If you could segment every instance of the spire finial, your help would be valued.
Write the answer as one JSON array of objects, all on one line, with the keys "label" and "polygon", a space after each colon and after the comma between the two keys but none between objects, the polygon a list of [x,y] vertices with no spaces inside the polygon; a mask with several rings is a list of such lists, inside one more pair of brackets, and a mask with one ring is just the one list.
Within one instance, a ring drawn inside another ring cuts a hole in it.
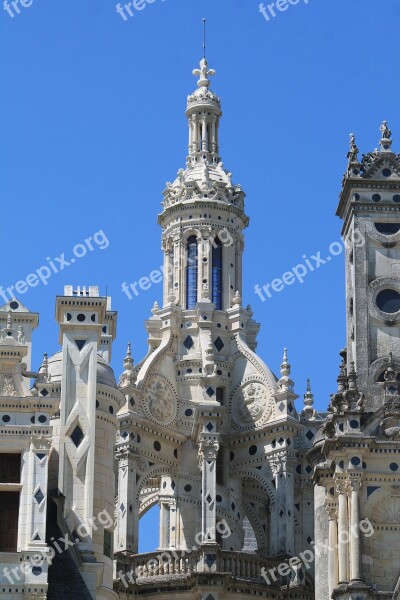
[{"label": "spire finial", "polygon": [[203,57],[205,61],[206,59],[206,18],[203,18]]}]

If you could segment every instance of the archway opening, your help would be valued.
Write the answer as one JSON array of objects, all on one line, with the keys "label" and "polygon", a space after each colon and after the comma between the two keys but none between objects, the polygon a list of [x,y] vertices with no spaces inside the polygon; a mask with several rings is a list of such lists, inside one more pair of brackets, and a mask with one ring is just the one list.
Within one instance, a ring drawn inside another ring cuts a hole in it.
[{"label": "archway opening", "polygon": [[154,552],[160,546],[159,537],[160,533],[159,529],[160,525],[160,508],[157,504],[152,507],[140,518],[139,525],[139,534],[138,538],[139,546],[139,553]]}]

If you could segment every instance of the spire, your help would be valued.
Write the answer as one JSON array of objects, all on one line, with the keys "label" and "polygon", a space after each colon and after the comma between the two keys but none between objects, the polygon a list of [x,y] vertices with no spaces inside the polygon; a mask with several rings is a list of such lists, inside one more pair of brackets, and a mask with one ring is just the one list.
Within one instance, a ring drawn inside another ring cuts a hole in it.
[{"label": "spire", "polygon": [[391,151],[392,139],[392,133],[390,129],[388,128],[387,121],[383,121],[383,122],[380,128],[381,134],[381,138],[380,142],[381,152],[389,152]]},{"label": "spire", "polygon": [[123,362],[124,370],[127,371],[132,370],[134,362],[131,355],[131,344],[129,341],[128,343],[126,355]]},{"label": "spire", "polygon": [[304,396],[304,408],[302,412],[302,415],[305,419],[310,420],[314,419],[316,413],[313,407],[314,403],[314,395],[312,392],[310,378],[307,379],[306,393]]},{"label": "spire", "polygon": [[121,387],[125,387],[131,385],[135,382],[134,366],[134,362],[132,358],[131,351],[131,344],[129,341],[128,344],[126,354],[123,363],[124,370],[120,378],[120,383],[119,381]]},{"label": "spire", "polygon": [[281,378],[279,380],[278,384],[280,392],[293,392],[294,383],[290,377],[291,370],[291,366],[288,361],[287,348],[284,348],[283,359],[280,370],[281,374]]},{"label": "spire", "polygon": [[206,59],[206,20],[207,19],[203,18],[203,58]]},{"label": "spire", "polygon": [[50,382],[51,377],[49,376],[48,363],[48,354],[44,352],[42,364],[39,370],[39,381],[42,382]]},{"label": "spire", "polygon": [[289,376],[291,372],[291,366],[288,361],[288,359],[287,348],[284,348],[283,360],[280,371],[282,376]]}]

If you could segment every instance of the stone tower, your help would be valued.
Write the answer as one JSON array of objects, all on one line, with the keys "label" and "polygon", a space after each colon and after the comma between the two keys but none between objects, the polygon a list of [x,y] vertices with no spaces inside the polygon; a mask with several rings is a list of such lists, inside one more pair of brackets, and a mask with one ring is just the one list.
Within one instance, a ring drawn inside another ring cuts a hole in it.
[{"label": "stone tower", "polygon": [[316,538],[328,541],[330,549],[317,558],[316,598],[357,599],[363,600],[384,597],[398,599],[400,590],[399,547],[400,531],[400,387],[400,167],[399,156],[393,153],[391,134],[385,121],[381,128],[380,148],[359,159],[355,138],[351,136],[348,167],[345,175],[337,215],[344,220],[343,233],[346,248],[347,349],[341,352],[342,359],[338,379],[338,390],[331,398],[328,417],[309,456],[315,467],[315,492]]},{"label": "stone tower", "polygon": [[[179,170],[176,180],[166,186],[160,220],[164,258],[164,287],[162,308],[155,304],[147,324],[149,347],[146,357],[134,367],[129,344],[119,387],[127,400],[119,415],[119,430],[117,442],[118,488],[115,548],[117,563],[117,590],[122,599],[136,593],[144,598],[219,600],[259,596],[265,598],[313,598],[313,565],[289,560],[297,554],[313,548],[313,497],[310,467],[305,458],[321,420],[314,410],[311,389],[306,393],[304,410],[300,415],[296,412],[294,387],[286,350],[278,379],[256,353],[258,325],[249,306],[242,305],[242,274],[243,232],[249,222],[244,210],[244,193],[220,160],[219,145],[220,99],[210,89],[210,78],[213,74],[204,58],[194,73],[198,78],[197,90],[188,97],[186,114],[189,127],[189,148],[185,169]],[[160,545],[154,554],[138,554],[138,525],[140,517],[155,504],[160,506]]]}]

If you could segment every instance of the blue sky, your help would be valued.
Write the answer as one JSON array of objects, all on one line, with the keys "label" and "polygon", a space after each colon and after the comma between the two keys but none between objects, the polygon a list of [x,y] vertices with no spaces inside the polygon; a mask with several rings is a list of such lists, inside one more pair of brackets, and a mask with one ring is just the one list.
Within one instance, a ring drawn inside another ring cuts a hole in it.
[{"label": "blue sky", "polygon": [[122,282],[135,282],[162,264],[157,216],[165,185],[185,163],[187,146],[186,97],[197,85],[191,73],[201,57],[202,16],[208,19],[208,55],[210,66],[218,70],[212,88],[221,96],[224,113],[220,133],[222,159],[247,194],[246,210],[250,217],[244,261],[244,304],[251,303],[257,320],[262,323],[258,351],[274,371],[278,372],[284,346],[288,347],[297,393],[303,395],[307,376],[311,377],[318,408],[324,409],[335,387],[339,361],[338,352],[345,344],[344,254],[306,275],[304,283],[295,283],[262,302],[253,289],[256,284],[265,285],[317,252],[326,258],[329,244],[340,239],[341,224],[335,214],[351,131],[363,153],[378,147],[380,123],[386,118],[394,133],[394,151],[400,150],[399,88],[397,46],[400,5],[398,0],[303,0],[267,21],[259,11],[258,0],[156,0],[125,20],[117,13],[115,0],[87,1],[35,0],[12,19],[0,1],[0,52],[1,76],[0,107],[2,220],[0,286],[10,286],[64,253],[68,260],[73,247],[102,229],[109,243],[102,251],[96,243],[83,257],[18,297],[32,310],[40,312],[40,327],[34,337],[34,367],[39,366],[43,352],[57,352],[57,326],[54,320],[55,295],[62,294],[64,284],[83,285],[96,284],[113,296],[113,308],[119,311],[118,333],[112,362],[118,375],[128,339],[132,341],[134,359],[139,360],[147,350],[144,323],[155,300],[161,301],[161,283],[130,301],[121,290]]}]

